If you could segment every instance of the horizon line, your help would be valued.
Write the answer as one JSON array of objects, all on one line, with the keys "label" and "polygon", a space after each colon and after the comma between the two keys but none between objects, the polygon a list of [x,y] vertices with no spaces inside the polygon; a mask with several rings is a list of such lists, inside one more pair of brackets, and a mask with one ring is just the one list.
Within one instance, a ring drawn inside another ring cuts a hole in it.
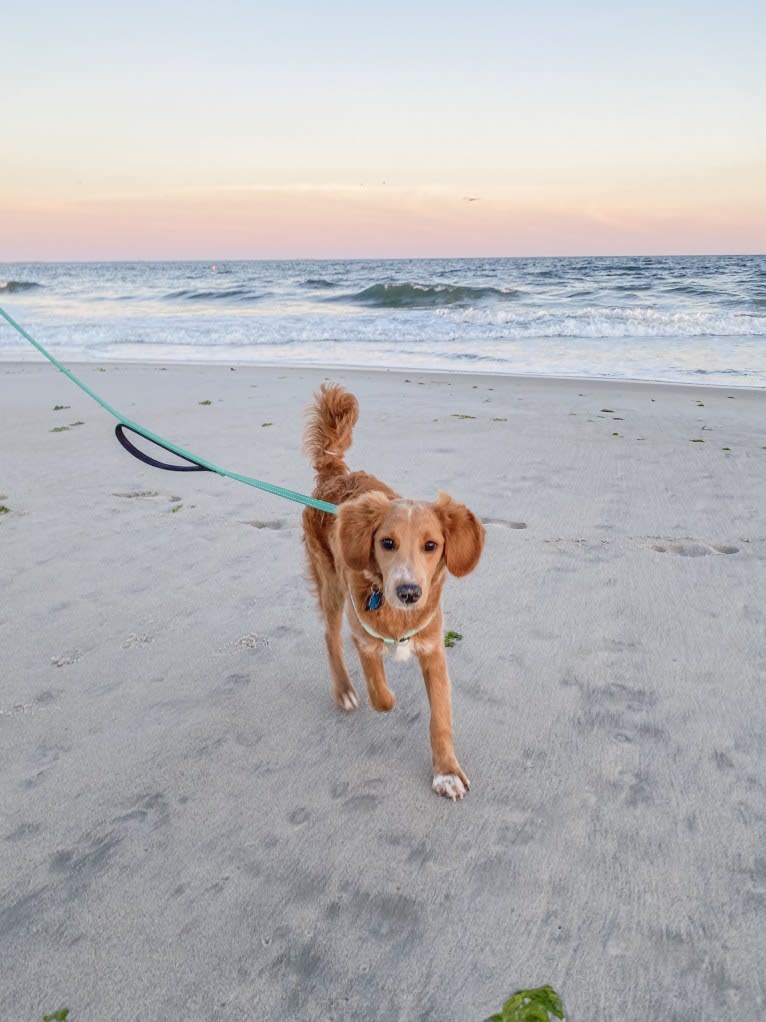
[{"label": "horizon line", "polygon": [[598,253],[565,254],[559,253],[528,255],[489,255],[353,256],[254,256],[250,257],[232,256],[220,256],[185,258],[181,257],[140,257],[29,259],[0,258],[0,265],[38,265],[95,264],[168,263],[204,264],[215,265],[229,263],[269,262],[274,263],[305,262],[420,262],[476,261],[570,259],[637,259],[718,258],[766,257],[765,251],[644,253],[626,252],[620,254]]}]

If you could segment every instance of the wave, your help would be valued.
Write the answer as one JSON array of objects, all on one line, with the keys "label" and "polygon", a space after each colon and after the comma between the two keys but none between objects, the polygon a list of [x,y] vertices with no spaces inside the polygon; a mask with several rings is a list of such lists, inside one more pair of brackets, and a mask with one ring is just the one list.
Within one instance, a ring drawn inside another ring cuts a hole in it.
[{"label": "wave", "polygon": [[303,281],[302,286],[307,288],[320,289],[332,289],[338,287],[337,283],[321,278],[310,278]]},{"label": "wave", "polygon": [[562,338],[646,339],[680,337],[763,337],[766,333],[766,314],[759,312],[660,311],[652,308],[612,308],[588,307],[561,312],[544,309],[515,309],[511,311],[495,307],[486,309],[438,310],[434,314],[463,326],[491,328],[493,334],[509,339]]},{"label": "wave", "polygon": [[207,290],[185,289],[170,293],[164,296],[167,300],[200,301],[215,301],[219,300],[226,301],[256,301],[265,297],[265,293],[257,294],[249,288],[240,286],[221,290]]},{"label": "wave", "polygon": [[0,291],[9,293],[28,290],[40,287],[42,286],[36,282],[28,281],[0,280]]},{"label": "wave", "polygon": [[731,297],[730,293],[695,283],[679,284],[665,288],[665,293],[670,294],[676,294],[698,298],[708,298],[720,300],[726,299]]},{"label": "wave", "polygon": [[355,294],[334,300],[380,308],[396,309],[409,308],[432,308],[444,306],[467,305],[492,299],[499,301],[508,301],[519,297],[521,293],[514,289],[503,289],[486,286],[444,285],[431,285],[415,283],[378,283],[370,286]]},{"label": "wave", "polygon": [[630,295],[640,291],[651,291],[655,285],[651,281],[641,282],[633,281],[626,284],[614,284],[604,286],[610,291]]}]

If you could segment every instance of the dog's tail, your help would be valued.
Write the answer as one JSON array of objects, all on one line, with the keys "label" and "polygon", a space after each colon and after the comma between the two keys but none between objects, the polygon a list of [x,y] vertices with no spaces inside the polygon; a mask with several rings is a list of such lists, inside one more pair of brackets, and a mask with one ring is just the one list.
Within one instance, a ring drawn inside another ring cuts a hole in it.
[{"label": "dog's tail", "polygon": [[356,397],[338,385],[323,384],[315,396],[314,404],[307,410],[307,421],[303,438],[303,449],[311,461],[318,478],[334,475],[344,474],[349,471],[343,456],[351,445],[353,428],[358,419],[359,409]]}]

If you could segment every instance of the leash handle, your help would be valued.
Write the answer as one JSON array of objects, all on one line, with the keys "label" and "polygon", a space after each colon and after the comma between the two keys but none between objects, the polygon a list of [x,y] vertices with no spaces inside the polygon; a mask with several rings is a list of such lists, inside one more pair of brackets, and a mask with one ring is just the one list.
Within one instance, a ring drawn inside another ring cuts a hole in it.
[{"label": "leash handle", "polygon": [[165,445],[132,427],[120,421],[115,428],[115,434],[120,444],[133,456],[139,460],[153,467],[165,470],[186,472],[199,471],[210,471],[210,469],[190,458],[183,458],[191,463],[187,465],[179,465],[162,462],[154,458],[142,451],[132,443],[125,434],[125,429],[142,438],[171,453],[177,453]]}]

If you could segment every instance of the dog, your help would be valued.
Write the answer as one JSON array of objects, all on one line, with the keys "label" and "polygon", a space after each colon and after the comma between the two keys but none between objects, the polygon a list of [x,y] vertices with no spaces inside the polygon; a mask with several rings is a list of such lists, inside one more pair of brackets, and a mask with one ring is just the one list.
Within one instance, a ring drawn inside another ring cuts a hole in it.
[{"label": "dog", "polygon": [[404,499],[387,485],[367,472],[350,471],[344,459],[360,412],[356,397],[338,385],[322,385],[307,413],[303,447],[317,473],[313,497],[338,505],[337,515],[307,507],[303,513],[304,539],[310,574],[323,618],[334,700],[344,712],[358,708],[359,700],[345,664],[341,631],[344,611],[360,660],[371,706],[382,713],[394,709],[396,699],[387,684],[382,657],[393,650],[399,659],[414,653],[420,664],[431,710],[430,732],[433,766],[433,791],[452,800],[462,799],[470,784],[454,753],[450,683],[445,659],[441,597],[447,573],[461,578],[474,570],[480,558],[485,540],[485,528],[470,510],[441,491],[434,503]]}]

